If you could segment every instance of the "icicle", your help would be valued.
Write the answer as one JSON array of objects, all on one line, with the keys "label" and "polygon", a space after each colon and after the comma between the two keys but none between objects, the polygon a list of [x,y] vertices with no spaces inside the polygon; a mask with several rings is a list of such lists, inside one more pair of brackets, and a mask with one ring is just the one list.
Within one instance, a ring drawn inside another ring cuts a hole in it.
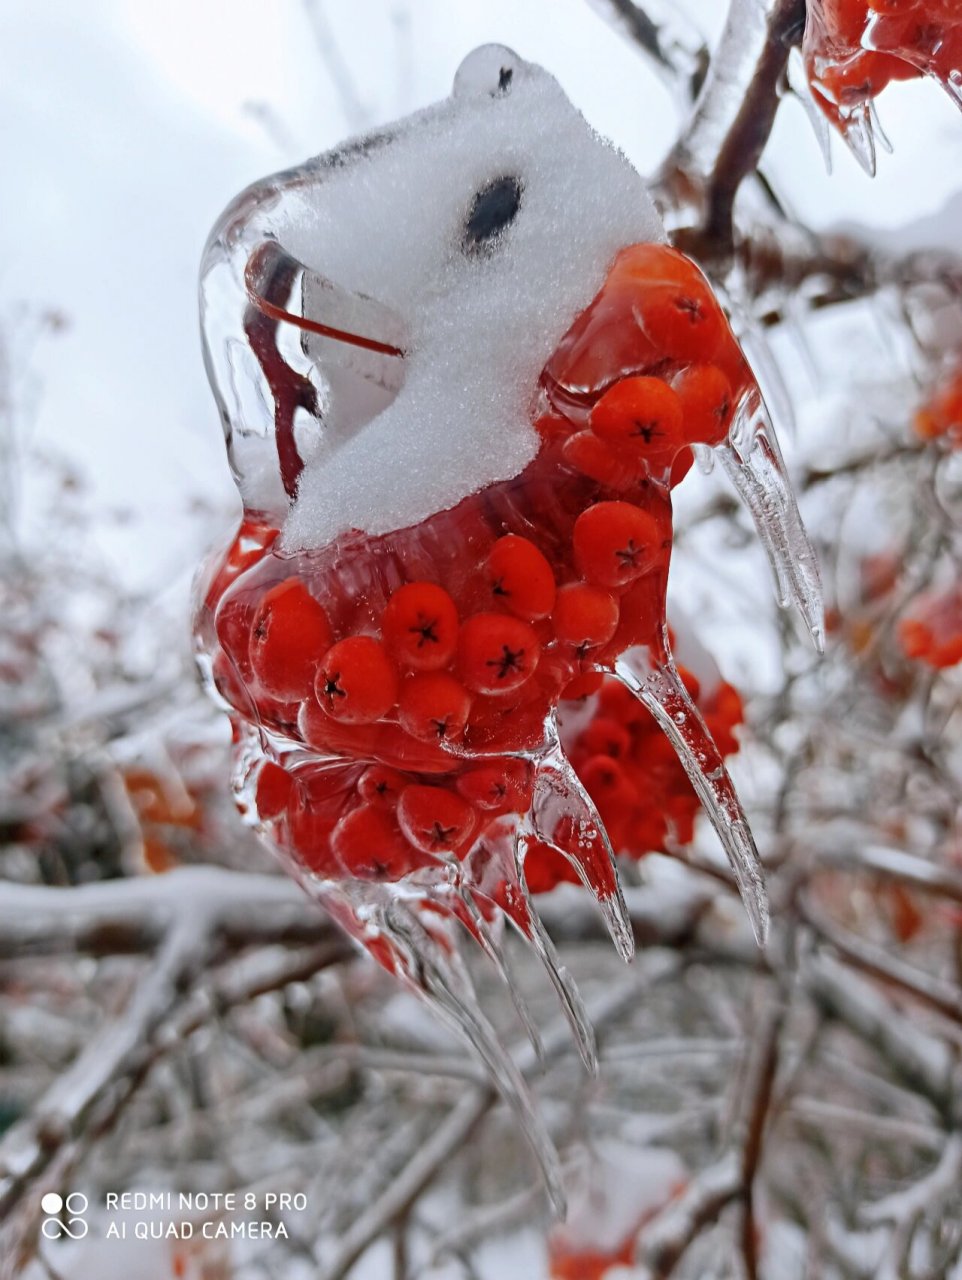
[{"label": "icicle", "polygon": [[853,107],[847,112],[839,117],[839,123],[843,138],[852,153],[868,177],[874,177],[876,172],[876,148],[872,114],[869,103],[865,102]]},{"label": "icicle", "polygon": [[801,50],[796,47],[790,50],[787,67],[787,78],[790,91],[798,98],[813,129],[828,174],[832,173],[831,138],[828,120],[814,99]]},{"label": "icicle", "polygon": [[482,949],[494,966],[509,995],[515,1010],[538,1060],[542,1060],[544,1056],[543,1042],[522,994],[516,982],[508,960],[491,927],[479,908],[470,888],[463,883],[459,883],[454,890],[454,900],[435,893],[430,894],[457,917]]},{"label": "icicle", "polygon": [[439,937],[435,930],[446,930],[442,917],[433,915],[430,931],[416,913],[416,904],[398,898],[389,885],[339,886],[325,884],[312,886],[313,895],[355,940],[425,1001],[439,1019],[464,1038],[483,1060],[501,1097],[512,1107],[524,1134],[539,1163],[551,1206],[559,1218],[565,1215],[566,1206],[558,1154],[521,1073],[480,1008],[471,981],[452,940]]},{"label": "icicle", "polygon": [[670,661],[655,667],[650,667],[645,650],[633,649],[616,662],[615,674],[651,713],[672,744],[721,841],[732,867],[757,940],[763,945],[768,933],[769,911],[760,862],[751,832],[723,760],[699,712]]},{"label": "icicle", "polygon": [[549,743],[537,758],[533,795],[529,812],[522,821],[521,836],[540,840],[561,854],[575,870],[584,885],[595,897],[601,909],[610,935],[619,953],[626,962],[633,956],[634,944],[630,920],[618,877],[612,849],[603,823],[594,804],[564,752],[553,718],[545,732]]},{"label": "icicle", "polygon": [[467,863],[468,875],[473,878],[478,893],[497,905],[539,957],[558,996],[585,1067],[594,1076],[598,1070],[597,1050],[593,1029],[579,992],[567,968],[562,964],[551,940],[540,920],[525,882],[523,868],[526,838],[520,823],[508,839],[490,843],[478,851]]},{"label": "icicle", "polygon": [[778,600],[782,607],[796,605],[810,632],[817,650],[824,650],[824,617],[820,576],[816,557],[801,519],[779,449],[772,422],[759,395],[752,392],[739,410],[727,444],[720,447],[723,464],[737,491],[751,514],[774,571]]}]

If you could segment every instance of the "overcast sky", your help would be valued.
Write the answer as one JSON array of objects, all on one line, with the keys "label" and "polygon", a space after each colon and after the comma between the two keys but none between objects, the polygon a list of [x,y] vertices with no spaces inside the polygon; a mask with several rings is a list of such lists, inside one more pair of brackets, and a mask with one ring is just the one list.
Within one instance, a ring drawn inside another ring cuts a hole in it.
[{"label": "overcast sky", "polygon": [[[92,486],[98,541],[112,569],[133,585],[186,577],[197,556],[197,530],[181,513],[198,496],[228,509],[233,495],[217,420],[201,366],[196,317],[196,268],[209,226],[232,195],[251,180],[326,148],[361,127],[385,121],[446,94],[460,58],[479,42],[500,41],[551,70],[595,127],[618,143],[644,172],[653,169],[678,128],[672,100],[647,63],[583,0],[488,0],[482,5],[436,0],[331,0],[315,4],[328,37],[325,58],[301,0],[44,0],[5,0],[0,12],[0,315],[8,326],[21,324],[17,307],[25,301],[66,312],[70,329],[34,349],[41,397],[22,426],[72,459]],[[896,148],[871,183],[836,143],[834,175],[829,179],[805,115],[795,102],[784,107],[765,163],[796,212],[820,225],[853,220],[889,230],[918,222],[905,236],[920,241],[955,238],[959,213],[933,219],[962,187],[962,118],[935,86],[894,86],[881,101],[881,116]],[[719,0],[692,0],[686,7],[713,34],[723,7]],[[23,493],[26,527],[34,504],[29,478]],[[105,518],[119,508],[132,517],[118,529]]]}]

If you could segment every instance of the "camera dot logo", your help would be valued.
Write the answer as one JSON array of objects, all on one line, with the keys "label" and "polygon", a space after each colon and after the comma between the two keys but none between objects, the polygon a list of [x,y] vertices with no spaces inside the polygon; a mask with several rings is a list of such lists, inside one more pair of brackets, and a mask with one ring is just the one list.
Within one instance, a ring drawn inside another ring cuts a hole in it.
[{"label": "camera dot logo", "polygon": [[43,1236],[51,1241],[65,1237],[74,1240],[82,1239],[88,1234],[89,1225],[84,1218],[89,1202],[86,1196],[78,1192],[73,1192],[64,1197],[55,1192],[48,1192],[41,1198],[41,1208],[45,1216],[41,1229]]}]

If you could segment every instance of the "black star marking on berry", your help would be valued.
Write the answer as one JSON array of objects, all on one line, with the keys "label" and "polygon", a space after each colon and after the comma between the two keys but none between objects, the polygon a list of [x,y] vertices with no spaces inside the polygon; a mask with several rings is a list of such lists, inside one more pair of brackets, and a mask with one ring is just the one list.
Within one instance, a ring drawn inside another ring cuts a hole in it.
[{"label": "black star marking on berry", "polygon": [[657,429],[657,422],[645,422],[638,420],[634,420],[634,424],[635,430],[630,434],[634,437],[641,437],[646,444],[650,444],[655,437],[664,434]]},{"label": "black star marking on berry", "polygon": [[435,719],[431,721],[435,729],[438,740],[444,739],[447,735],[449,722],[448,719]]},{"label": "black star marking on berry", "polygon": [[436,644],[440,642],[439,637],[436,632],[438,618],[425,619],[423,615],[419,615],[417,624],[409,628],[410,632],[419,636],[416,648],[420,649],[429,643]]},{"label": "black star marking on berry", "polygon": [[435,847],[441,848],[446,847],[449,843],[456,830],[456,827],[445,828],[436,820],[432,827],[431,838]]},{"label": "black star marking on berry", "polygon": [[700,323],[704,316],[702,304],[698,299],[690,297],[686,295],[682,295],[675,299],[675,307],[686,316],[692,324]]},{"label": "black star marking on berry", "polygon": [[641,555],[643,548],[636,546],[634,539],[629,539],[626,547],[615,552],[616,558],[620,561],[622,566],[626,568],[632,568],[637,567],[639,556]]},{"label": "black star marking on berry", "polygon": [[339,672],[325,676],[322,694],[332,705],[335,698],[342,698],[347,696],[345,691],[338,683],[341,677]]},{"label": "black star marking on berry", "polygon": [[724,421],[729,415],[731,408],[731,400],[727,396],[715,407],[714,414],[720,422]]},{"label": "black star marking on berry", "polygon": [[524,648],[512,651],[508,645],[502,645],[501,657],[488,660],[486,666],[498,668],[497,676],[499,680],[505,679],[511,672],[524,672],[523,661],[525,652]]},{"label": "black star marking on berry", "polygon": [[491,587],[493,595],[506,598],[510,596],[511,593],[504,587],[502,576],[493,581]]}]

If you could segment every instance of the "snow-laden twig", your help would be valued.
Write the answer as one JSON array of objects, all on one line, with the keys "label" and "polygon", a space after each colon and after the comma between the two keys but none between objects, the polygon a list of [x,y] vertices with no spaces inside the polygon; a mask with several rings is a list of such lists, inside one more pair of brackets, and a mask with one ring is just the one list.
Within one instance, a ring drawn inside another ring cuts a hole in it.
[{"label": "snow-laden twig", "polygon": [[333,932],[329,920],[288,877],[237,872],[215,867],[182,868],[160,876],[113,880],[67,888],[5,884],[0,899],[0,958],[71,952],[110,954],[151,950],[185,911],[202,912],[208,928],[229,945],[255,945],[261,942],[317,942]]},{"label": "snow-laden twig", "polygon": [[917,1000],[956,1022],[962,1022],[962,990],[958,986],[909,965],[836,923],[824,912],[815,906],[809,898],[803,897],[801,905],[803,917],[834,949],[843,959],[870,975],[907,993]]},{"label": "snow-laden twig", "polygon": [[957,1210],[962,1182],[962,1134],[955,1133],[947,1141],[942,1155],[935,1168],[926,1176],[910,1186],[863,1207],[860,1216],[865,1225],[893,1224],[892,1234],[876,1274],[876,1280],[899,1280],[905,1273],[905,1267],[917,1227],[924,1217],[929,1216],[938,1219],[944,1206],[950,1201],[953,1210]]},{"label": "snow-laden twig", "polygon": [[638,1280],[661,1280],[670,1275],[685,1251],[704,1227],[716,1221],[718,1216],[738,1195],[742,1187],[742,1169],[739,1152],[729,1150],[690,1181],[682,1193],[644,1227],[637,1240]]},{"label": "snow-laden twig", "polygon": [[950,1114],[956,1102],[955,1057],[948,1045],[920,1028],[904,1017],[888,999],[838,961],[825,954],[817,954],[809,958],[803,968],[802,977],[813,999],[829,1013],[863,1038],[886,1059],[892,1070],[929,1098],[943,1114]]}]

